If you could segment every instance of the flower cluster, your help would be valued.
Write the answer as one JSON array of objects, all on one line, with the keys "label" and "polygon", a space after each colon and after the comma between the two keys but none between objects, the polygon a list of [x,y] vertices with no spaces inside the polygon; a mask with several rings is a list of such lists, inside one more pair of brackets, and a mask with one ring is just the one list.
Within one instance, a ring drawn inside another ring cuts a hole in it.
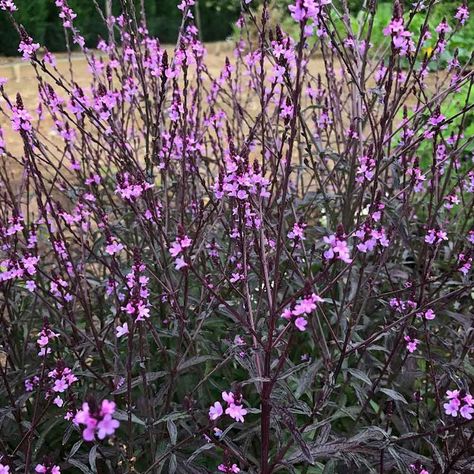
[{"label": "flower cluster", "polygon": [[119,253],[124,249],[124,245],[119,242],[116,238],[111,237],[108,242],[106,246],[106,252],[110,255],[114,255]]},{"label": "flower cluster", "polygon": [[406,56],[410,54],[415,52],[415,44],[412,38],[412,33],[405,29],[403,16],[399,15],[394,17],[386,28],[384,28],[383,33],[386,36],[390,36],[392,41],[392,46],[396,52],[397,50],[401,56]]},{"label": "flower cluster", "polygon": [[420,318],[424,318],[426,320],[431,320],[435,319],[436,315],[434,311],[431,309],[427,309],[427,310],[420,312],[419,312],[415,315]]},{"label": "flower cluster", "polygon": [[305,240],[304,233],[304,229],[306,228],[306,224],[302,222],[296,222],[288,233],[287,236],[290,240],[293,240],[295,244],[296,244],[304,240]]},{"label": "flower cluster", "polygon": [[59,334],[54,332],[51,330],[47,321],[45,322],[42,329],[38,335],[37,343],[40,348],[38,355],[41,356],[45,356],[51,353],[51,349],[50,347],[51,341],[59,337]]},{"label": "flower cluster", "polygon": [[373,251],[379,242],[381,247],[388,247],[390,242],[386,234],[384,229],[381,227],[378,229],[373,228],[369,225],[367,225],[362,228],[356,231],[355,236],[362,241],[355,246],[360,252],[365,253]]},{"label": "flower cluster", "polygon": [[213,187],[214,192],[216,199],[221,199],[225,196],[235,198],[241,201],[247,200],[251,196],[266,198],[270,195],[267,189],[269,182],[263,175],[257,162],[252,166],[241,158],[237,156],[232,159],[227,160],[226,175],[221,174]]},{"label": "flower cluster", "polygon": [[389,302],[390,307],[395,311],[399,313],[403,313],[414,309],[417,307],[417,303],[415,301],[411,300],[403,300],[399,298],[391,298]]},{"label": "flower cluster", "polygon": [[117,176],[117,182],[116,193],[119,194],[122,199],[130,201],[134,201],[142,196],[145,191],[153,187],[153,185],[147,182],[142,179],[137,178],[133,176],[130,173],[126,172]]},{"label": "flower cluster", "polygon": [[446,394],[447,402],[443,404],[444,409],[446,414],[453,417],[457,417],[459,415],[463,418],[470,420],[473,418],[474,408],[474,398],[463,390],[454,390],[452,391],[448,390]]},{"label": "flower cluster", "polygon": [[232,473],[238,473],[240,472],[240,468],[235,463],[229,464],[231,463],[226,464],[222,463],[218,466],[218,470],[221,472]]},{"label": "flower cluster", "polygon": [[430,474],[423,466],[420,461],[419,461],[414,462],[416,463],[410,464],[410,468],[412,469],[414,474]]},{"label": "flower cluster", "polygon": [[170,254],[175,260],[175,267],[178,271],[188,266],[185,260],[185,253],[186,249],[192,246],[192,240],[187,235],[183,235],[185,236],[175,238],[177,239],[172,243],[169,249]]},{"label": "flower cluster", "polygon": [[35,55],[36,51],[40,48],[40,44],[39,43],[35,43],[31,37],[25,36],[21,41],[19,44],[18,51],[23,54],[22,55],[24,60],[30,60]]},{"label": "flower cluster", "polygon": [[417,349],[417,347],[420,342],[421,341],[415,338],[410,335],[407,335],[403,337],[406,342],[406,349],[411,353],[415,352]]},{"label": "flower cluster", "polygon": [[370,182],[374,176],[376,163],[372,157],[365,155],[358,158],[359,164],[356,172],[357,174],[356,181],[359,183]]},{"label": "flower cluster", "polygon": [[[150,294],[148,286],[150,278],[142,273],[146,270],[146,266],[141,261],[137,253],[135,256],[135,261],[130,272],[126,275],[127,285],[130,292],[130,296],[126,305],[120,308],[129,315],[133,315],[136,321],[143,321],[150,317],[150,311],[149,296]],[[128,333],[128,325],[119,330],[118,334],[123,335]]]},{"label": "flower cluster", "polygon": [[317,303],[322,303],[324,300],[320,297],[314,293],[312,293],[304,298],[296,302],[296,303],[292,309],[288,308],[284,310],[281,316],[285,319],[289,321],[294,321],[294,324],[297,329],[302,332],[306,330],[306,327],[308,323],[307,319],[307,315],[315,311],[317,307]]},{"label": "flower cluster", "polygon": [[[235,395],[231,392],[222,392],[222,397],[223,401],[227,403],[227,407],[225,410],[225,414],[229,416],[236,421],[243,423],[244,421],[244,417],[247,413],[247,411],[242,405],[242,398]],[[220,401],[216,401],[209,409],[209,416],[210,420],[214,421],[221,417],[224,413],[224,409]]]},{"label": "flower cluster", "polygon": [[18,10],[18,9],[14,3],[13,0],[0,0],[0,9],[6,11],[13,12]]},{"label": "flower cluster", "polygon": [[64,28],[71,28],[73,25],[73,21],[77,16],[75,12],[71,9],[67,3],[67,0],[55,0],[55,4],[60,10],[59,17],[62,19]]},{"label": "flower cluster", "polygon": [[350,252],[347,241],[343,235],[334,235],[326,236],[323,239],[326,244],[330,246],[329,250],[324,251],[324,257],[328,260],[337,259],[349,264],[353,261],[350,257]]},{"label": "flower cluster", "polygon": [[56,465],[51,462],[46,461],[45,463],[39,464],[36,465],[35,470],[36,473],[45,474],[61,474],[61,470],[59,466]]},{"label": "flower cluster", "polygon": [[463,3],[463,4],[459,6],[457,10],[455,15],[455,19],[458,20],[461,25],[464,25],[469,18],[469,11],[468,7],[466,3]]},{"label": "flower cluster", "polygon": [[305,25],[304,33],[306,37],[311,37],[316,29],[317,36],[321,37],[326,35],[325,27],[321,20],[321,17],[324,13],[324,6],[332,4],[332,0],[296,0],[294,4],[290,5],[289,8],[292,18],[297,22]]},{"label": "flower cluster", "polygon": [[442,230],[430,229],[425,237],[425,242],[431,245],[436,245],[448,240],[447,234],[446,232]]},{"label": "flower cluster", "polygon": [[66,367],[62,361],[58,361],[56,368],[48,372],[48,377],[52,385],[51,390],[53,396],[56,395],[53,401],[53,403],[59,407],[63,407],[64,401],[60,395],[68,389],[69,389],[72,384],[79,380],[75,376],[70,368]]},{"label": "flower cluster", "polygon": [[82,434],[84,441],[93,441],[97,438],[101,440],[108,436],[112,436],[121,423],[112,417],[117,409],[115,403],[107,400],[103,400],[99,408],[94,401],[82,403],[82,409],[77,412],[74,418],[73,422],[76,426],[85,425]]},{"label": "flower cluster", "polygon": [[28,132],[32,130],[32,121],[33,119],[30,113],[24,108],[22,103],[12,106],[12,114],[11,121],[13,130],[17,131],[21,131]]}]

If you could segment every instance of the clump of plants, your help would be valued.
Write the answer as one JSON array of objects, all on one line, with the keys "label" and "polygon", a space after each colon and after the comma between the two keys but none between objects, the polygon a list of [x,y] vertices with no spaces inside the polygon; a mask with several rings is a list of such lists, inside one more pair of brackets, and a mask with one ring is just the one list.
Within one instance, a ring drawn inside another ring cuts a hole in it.
[{"label": "clump of plants", "polygon": [[[176,2],[183,19],[178,43],[171,53],[147,32],[146,15],[130,1],[122,1],[122,14],[103,19],[109,34],[88,50],[67,0],[55,0],[68,48],[79,47],[89,63],[89,83],[77,83],[72,66],[68,72],[17,22],[15,1],[0,0],[0,7],[19,33],[19,51],[36,73],[37,104],[27,104],[20,94],[9,96],[1,79],[0,182],[0,473],[278,473],[467,473],[473,467],[473,312],[474,184],[471,64],[454,55],[445,71],[432,68],[470,15],[466,4],[460,4],[453,16],[430,28],[431,0],[405,11],[397,0],[382,33],[390,47],[382,60],[370,53],[378,2],[364,4],[365,26],[355,33],[344,10],[329,0],[297,0],[288,9],[298,33],[295,39],[273,24],[267,1],[257,11],[250,0],[243,1],[234,56],[223,59],[220,74],[210,72],[194,20],[195,0]],[[409,18],[424,13],[422,28],[412,29]],[[22,147],[11,146],[13,136]]]}]

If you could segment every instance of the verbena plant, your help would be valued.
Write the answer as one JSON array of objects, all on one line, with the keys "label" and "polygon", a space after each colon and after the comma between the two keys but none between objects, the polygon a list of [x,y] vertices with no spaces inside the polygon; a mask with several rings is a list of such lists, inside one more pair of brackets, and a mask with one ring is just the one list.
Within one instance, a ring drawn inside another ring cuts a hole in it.
[{"label": "verbena plant", "polygon": [[[404,12],[397,1],[383,32],[390,45],[378,59],[371,43],[377,1],[367,1],[357,34],[353,32],[346,3],[340,7],[327,0],[298,0],[289,10],[299,32],[296,41],[272,25],[267,2],[257,15],[250,1],[243,1],[239,40],[232,58],[223,60],[217,77],[206,66],[206,51],[193,22],[194,0],[184,0],[177,6],[183,13],[179,42],[172,52],[147,34],[145,13],[128,0],[122,0],[123,15],[106,19],[109,34],[93,51],[86,48],[67,0],[56,0],[68,47],[79,46],[89,65],[89,84],[77,84],[73,69],[62,75],[53,55],[43,50],[16,21],[13,0],[0,0],[0,6],[20,34],[19,50],[37,74],[38,106],[8,96],[2,80],[1,200],[0,473],[194,473],[219,472],[278,473],[470,473],[474,466],[471,391],[474,369],[469,360],[473,343],[472,286],[474,176],[472,135],[473,71],[454,55],[446,70],[430,74],[451,38],[455,38],[470,14],[464,4],[431,31],[428,27],[434,1],[418,2]],[[411,28],[413,18],[426,15],[420,30]]]}]

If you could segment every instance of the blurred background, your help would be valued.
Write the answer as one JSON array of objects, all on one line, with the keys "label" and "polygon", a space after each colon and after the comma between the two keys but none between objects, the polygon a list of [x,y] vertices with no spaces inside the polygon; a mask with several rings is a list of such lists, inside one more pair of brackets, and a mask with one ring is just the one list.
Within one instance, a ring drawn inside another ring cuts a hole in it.
[{"label": "blurred background", "polygon": [[[64,51],[64,35],[54,0],[15,0],[18,7],[15,16],[33,38],[53,52]],[[233,34],[235,22],[239,16],[240,0],[196,0],[195,17],[201,26],[201,39],[206,42],[222,41]],[[158,37],[162,43],[174,43],[181,20],[181,13],[177,8],[179,0],[136,0],[137,5],[144,1],[146,7],[148,23],[151,34]],[[95,8],[93,0],[69,0],[69,5],[78,15],[74,23],[86,40],[87,47],[94,47],[99,37],[106,35],[103,23]],[[468,0],[468,5],[472,13],[468,23],[450,42],[450,49],[447,53],[446,60],[458,49],[461,61],[466,61],[474,50],[474,0]],[[0,55],[7,56],[18,55],[18,38],[6,15],[0,15]],[[377,46],[384,41],[382,28],[387,25],[392,15],[393,2],[382,1],[378,1],[378,6],[372,42]],[[432,30],[445,17],[451,26],[455,25],[453,17],[462,0],[456,2],[440,0],[435,6],[430,23]],[[295,24],[288,15],[288,6],[294,0],[271,0],[272,23],[281,23],[285,30],[291,34]],[[357,30],[357,19],[364,15],[364,3],[368,0],[348,0],[353,29]],[[412,23],[410,29],[415,32],[421,26],[423,19],[421,14]],[[118,14],[120,0],[113,0],[113,13]],[[258,10],[262,0],[253,0],[251,4],[254,9]],[[424,1],[405,1],[406,7]],[[96,0],[103,9],[105,0]],[[340,0],[334,0],[335,7],[340,7]]]}]

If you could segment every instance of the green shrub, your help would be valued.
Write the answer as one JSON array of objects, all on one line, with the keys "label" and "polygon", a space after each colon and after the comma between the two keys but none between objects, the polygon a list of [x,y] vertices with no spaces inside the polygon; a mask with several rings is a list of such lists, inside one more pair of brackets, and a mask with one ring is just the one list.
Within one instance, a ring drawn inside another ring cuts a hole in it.
[{"label": "green shrub", "polygon": [[[15,17],[35,40],[52,51],[65,51],[63,27],[57,17],[57,8],[53,0],[17,0],[18,12],[15,13]],[[201,0],[199,8],[202,31],[202,36],[205,41],[215,41],[225,39],[232,31],[232,25],[238,17],[239,4],[233,0],[228,0],[216,2],[212,0],[205,1]],[[151,34],[158,37],[162,43],[171,43],[176,40],[181,19],[176,0],[146,0],[145,4],[149,29]],[[74,22],[84,37],[88,47],[94,47],[97,43],[98,36],[106,36],[106,30],[93,2],[81,0],[70,0],[69,5],[78,14]],[[9,55],[18,55],[18,36],[5,14],[0,17],[0,54]],[[115,15],[119,13],[119,2],[115,0],[113,6]],[[99,7],[104,8],[104,0],[98,0]]]}]

